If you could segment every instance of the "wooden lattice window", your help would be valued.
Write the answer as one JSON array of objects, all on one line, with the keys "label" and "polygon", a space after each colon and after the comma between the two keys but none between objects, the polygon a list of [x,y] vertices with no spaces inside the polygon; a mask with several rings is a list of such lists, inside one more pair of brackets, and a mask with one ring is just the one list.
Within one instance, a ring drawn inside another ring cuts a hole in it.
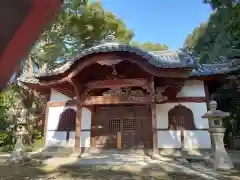
[{"label": "wooden lattice window", "polygon": [[169,121],[169,129],[174,130],[182,130],[180,129],[192,130],[196,129],[194,121],[194,117],[192,111],[184,106],[180,105],[173,107],[168,113]]},{"label": "wooden lattice window", "polygon": [[124,119],[123,122],[123,129],[126,130],[136,130],[136,119]]},{"label": "wooden lattice window", "polygon": [[109,131],[112,132],[120,132],[121,130],[121,120],[119,119],[110,119],[109,122]]}]

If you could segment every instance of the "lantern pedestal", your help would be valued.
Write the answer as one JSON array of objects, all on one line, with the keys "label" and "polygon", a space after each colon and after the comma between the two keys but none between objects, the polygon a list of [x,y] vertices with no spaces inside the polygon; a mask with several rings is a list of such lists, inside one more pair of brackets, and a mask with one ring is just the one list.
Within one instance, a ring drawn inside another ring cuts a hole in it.
[{"label": "lantern pedestal", "polygon": [[234,166],[224,146],[223,140],[224,134],[226,129],[224,128],[209,128],[209,131],[211,135],[212,143],[213,147],[212,148],[212,154],[214,158],[214,168],[217,169],[230,169],[234,168]]},{"label": "lantern pedestal", "polygon": [[17,141],[14,148],[13,152],[12,152],[10,157],[8,161],[8,163],[13,164],[17,164],[26,162],[30,161],[30,158],[29,158],[27,153],[26,152],[22,143],[22,136],[20,135],[17,139]]}]

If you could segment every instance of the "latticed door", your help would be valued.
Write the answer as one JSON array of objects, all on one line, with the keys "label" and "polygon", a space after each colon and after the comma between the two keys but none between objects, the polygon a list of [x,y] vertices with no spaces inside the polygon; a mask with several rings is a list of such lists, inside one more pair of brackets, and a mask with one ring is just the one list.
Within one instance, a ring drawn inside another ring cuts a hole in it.
[{"label": "latticed door", "polygon": [[96,117],[92,124],[92,136],[94,139],[94,143],[97,148],[116,148],[120,149],[139,148],[150,148],[152,143],[151,119],[149,119],[150,115],[149,114],[149,108],[145,106],[136,106],[128,105],[126,106],[123,105],[119,106],[113,106],[97,107],[96,112]]},{"label": "latticed door", "polygon": [[122,143],[123,148],[137,148],[137,133],[139,121],[138,123],[136,119],[135,107],[133,106],[126,106],[122,108],[123,113],[122,114],[122,134],[123,138]]},{"label": "latticed door", "polygon": [[95,117],[92,122],[92,131],[91,135],[93,139],[93,143],[96,148],[108,148],[106,149],[112,148],[116,148],[117,138],[117,133],[121,130],[119,113],[117,107],[105,106],[100,106],[96,107],[96,112]]}]

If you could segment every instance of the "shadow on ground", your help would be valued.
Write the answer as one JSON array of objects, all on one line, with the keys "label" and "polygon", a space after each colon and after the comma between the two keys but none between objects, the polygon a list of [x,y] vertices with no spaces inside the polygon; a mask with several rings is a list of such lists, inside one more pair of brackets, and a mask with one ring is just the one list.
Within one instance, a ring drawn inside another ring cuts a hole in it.
[{"label": "shadow on ground", "polygon": [[[9,180],[23,180],[38,179],[45,180],[50,179],[63,180],[82,180],[80,179],[89,180],[133,180],[137,179],[144,180],[194,180],[217,179],[234,180],[240,180],[240,165],[234,165],[237,167],[235,169],[227,171],[221,171],[217,173],[212,171],[204,172],[196,167],[192,165],[183,165],[182,162],[175,161],[171,162],[150,163],[143,165],[137,166],[135,161],[140,161],[137,159],[127,160],[117,154],[114,154],[110,157],[106,158],[106,156],[91,158],[90,156],[89,159],[93,162],[98,160],[99,164],[91,165],[83,162],[83,157],[76,156],[74,160],[67,164],[62,164],[65,160],[71,158],[68,156],[58,159],[59,162],[55,161],[55,164],[48,165],[48,166],[43,163],[30,163],[23,165],[9,165],[4,163],[0,163],[0,179]],[[105,160],[101,162],[113,160],[114,161],[118,160],[121,163],[113,164],[101,164],[99,158],[103,158]],[[41,162],[47,161],[50,157],[46,158],[40,158]],[[141,161],[147,161],[145,159]]]},{"label": "shadow on ground", "polygon": [[[204,178],[197,175],[185,173],[186,172],[167,172],[162,168],[156,165],[150,165],[145,167],[141,169],[134,169],[130,167],[126,167],[113,165],[109,166],[103,165],[92,165],[78,166],[68,165],[62,166],[56,169],[47,167],[30,165],[16,165],[12,166],[8,165],[0,165],[0,179],[9,180],[15,180],[38,179],[45,180],[54,179],[58,180],[62,179],[67,180],[75,180],[73,179],[82,180],[84,179],[89,180],[133,180],[137,179],[144,180],[190,180],[195,180],[214,179],[213,177]],[[239,178],[239,171],[232,170],[228,172],[222,172],[224,176],[215,179],[238,180]]]}]

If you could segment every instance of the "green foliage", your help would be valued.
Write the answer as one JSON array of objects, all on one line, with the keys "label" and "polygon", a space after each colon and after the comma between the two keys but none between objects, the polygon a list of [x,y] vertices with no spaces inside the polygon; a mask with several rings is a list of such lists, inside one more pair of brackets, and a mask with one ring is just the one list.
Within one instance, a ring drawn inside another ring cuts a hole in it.
[{"label": "green foliage", "polygon": [[226,57],[231,58],[235,57],[240,56],[240,4],[229,7],[221,8],[216,9],[209,18],[208,22],[202,24],[194,30],[192,34],[188,36],[186,40],[184,45],[189,47],[195,53],[198,58],[200,63],[209,63],[219,61],[221,61],[222,57]]},{"label": "green foliage", "polygon": [[221,87],[217,89],[215,97],[218,103],[218,108],[226,112],[230,112],[230,116],[226,118],[225,122],[224,120],[224,125],[226,129],[225,137],[225,141],[228,142],[228,145],[231,149],[234,145],[233,144],[232,138],[233,139],[238,136],[240,136],[240,88],[239,83],[240,85],[240,79],[238,79],[230,83],[226,83]]},{"label": "green foliage", "polygon": [[[9,127],[12,123],[10,119],[8,118],[9,116],[9,109],[11,108],[15,101],[17,96],[17,94],[14,86],[9,86],[5,91],[0,94],[0,134],[0,147],[5,147],[5,150],[11,150],[13,147],[13,134],[9,128]],[[9,129],[8,131],[6,130]]]},{"label": "green foliage", "polygon": [[127,29],[123,21],[116,17],[113,13],[105,11],[100,3],[91,3],[93,4],[88,4],[83,10],[81,14],[82,15],[75,14],[71,14],[71,15],[69,19],[69,24],[71,28],[71,36],[72,36],[85,48],[89,47],[98,42],[111,33],[114,33],[117,39],[123,42],[128,42],[132,39],[133,34],[131,30]]},{"label": "green foliage", "polygon": [[0,133],[0,146],[6,145],[6,142],[8,142],[9,136],[7,132],[3,131],[1,132]]},{"label": "green foliage", "polygon": [[[78,0],[67,0],[64,4],[58,17],[54,24],[47,28],[41,36],[29,55],[31,60],[35,63],[37,67],[42,67],[43,64],[47,63],[49,69],[51,69],[58,65],[59,61],[62,62],[75,55],[85,48],[92,46],[102,40],[103,38],[113,32],[119,41],[125,42],[129,42],[133,36],[133,32],[127,28],[122,20],[116,17],[113,13],[105,11],[100,3],[88,3],[84,6],[80,6]],[[29,63],[28,60],[24,62]]]},{"label": "green foliage", "polygon": [[210,4],[213,9],[224,7],[231,7],[236,4],[239,3],[239,0],[203,0],[204,3],[206,3]]},{"label": "green foliage", "polygon": [[148,42],[140,44],[140,43],[135,42],[131,42],[131,45],[134,46],[135,46],[141,49],[151,51],[158,51],[167,50],[168,48],[168,46],[166,45],[162,45],[158,43],[154,43]]},{"label": "green foliage", "polygon": [[5,91],[0,93],[0,130],[5,129],[7,127],[9,123],[7,121],[8,112],[10,108],[11,108],[15,101],[15,99],[17,96],[17,94],[13,86],[9,86]]},{"label": "green foliage", "polygon": [[36,129],[32,129],[34,130],[29,131],[29,133],[32,137],[33,140],[38,140],[42,138],[43,137],[42,132],[41,132]]}]

